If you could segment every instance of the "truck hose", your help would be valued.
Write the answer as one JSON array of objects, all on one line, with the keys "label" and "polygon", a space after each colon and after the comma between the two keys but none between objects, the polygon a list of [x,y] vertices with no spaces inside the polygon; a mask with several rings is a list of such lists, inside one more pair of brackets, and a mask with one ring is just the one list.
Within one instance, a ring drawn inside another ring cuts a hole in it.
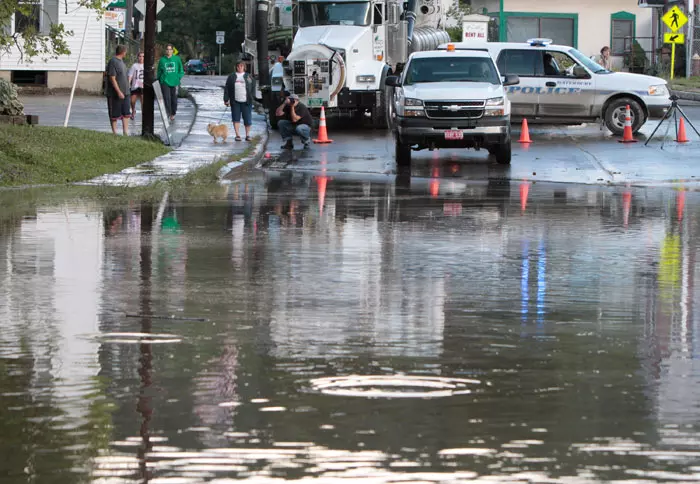
[{"label": "truck hose", "polygon": [[337,96],[342,89],[344,85],[346,76],[346,71],[344,61],[341,54],[335,50],[333,55],[331,58],[331,62],[336,56],[339,60],[338,63],[340,67],[340,79],[334,92],[329,95],[329,100]]}]

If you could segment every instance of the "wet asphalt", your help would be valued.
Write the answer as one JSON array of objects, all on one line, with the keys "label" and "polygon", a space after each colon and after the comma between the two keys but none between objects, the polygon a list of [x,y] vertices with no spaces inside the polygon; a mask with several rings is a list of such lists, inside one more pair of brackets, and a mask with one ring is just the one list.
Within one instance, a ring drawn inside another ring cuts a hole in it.
[{"label": "wet asphalt", "polygon": [[[690,143],[675,143],[675,129],[672,122],[666,120],[650,140],[650,136],[661,120],[651,120],[646,123],[636,137],[639,142],[626,144],[596,123],[570,127],[530,124],[529,131],[532,144],[519,144],[520,127],[513,125],[513,160],[506,172],[511,179],[568,183],[656,185],[683,184],[695,185],[700,174],[697,161],[700,157],[700,138],[687,123],[686,130]],[[308,150],[302,150],[299,141],[294,152],[281,150],[281,140],[277,132],[273,130],[269,146],[270,158],[262,164],[272,169],[282,169],[393,175],[399,171],[395,163],[393,137],[385,130],[358,128],[356,123],[343,120],[331,120],[328,129],[332,144],[315,144]],[[420,177],[459,176],[468,178],[482,177],[481,173],[495,163],[486,151],[445,149],[432,151],[426,150],[414,152],[411,173]],[[680,103],[681,108],[693,125],[700,130],[700,103],[685,101]],[[671,126],[668,135],[664,137],[667,126]]]}]

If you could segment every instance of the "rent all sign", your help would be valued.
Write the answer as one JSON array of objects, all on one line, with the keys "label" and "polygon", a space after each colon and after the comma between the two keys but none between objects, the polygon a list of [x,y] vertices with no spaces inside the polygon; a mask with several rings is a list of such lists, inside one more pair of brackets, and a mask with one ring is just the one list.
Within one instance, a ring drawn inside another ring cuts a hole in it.
[{"label": "rent all sign", "polygon": [[487,41],[488,35],[488,23],[480,21],[463,21],[463,40],[476,40]]}]

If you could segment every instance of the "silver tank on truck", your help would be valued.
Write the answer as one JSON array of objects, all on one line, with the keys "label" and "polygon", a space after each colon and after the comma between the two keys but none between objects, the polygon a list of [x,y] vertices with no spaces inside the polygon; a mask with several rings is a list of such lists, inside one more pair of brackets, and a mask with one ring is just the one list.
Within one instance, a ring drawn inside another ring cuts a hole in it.
[{"label": "silver tank on truck", "polygon": [[298,0],[297,5],[297,30],[291,50],[284,63],[284,83],[286,89],[298,95],[303,103],[316,112],[324,105],[328,117],[344,115],[361,117],[370,116],[374,126],[381,127],[387,126],[385,109],[387,94],[385,78],[400,69],[411,52],[437,49],[438,45],[449,41],[449,34],[444,30],[445,16],[440,0],[410,0],[404,9],[404,2],[396,0]]}]

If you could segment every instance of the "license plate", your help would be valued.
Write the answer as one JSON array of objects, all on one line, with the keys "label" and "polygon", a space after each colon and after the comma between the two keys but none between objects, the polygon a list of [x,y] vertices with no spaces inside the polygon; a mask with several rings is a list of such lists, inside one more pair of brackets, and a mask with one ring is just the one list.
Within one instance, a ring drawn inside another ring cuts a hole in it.
[{"label": "license plate", "polygon": [[449,130],[445,131],[445,139],[448,140],[462,140],[463,138],[463,132],[460,130]]},{"label": "license plate", "polygon": [[323,99],[321,98],[309,98],[308,101],[308,106],[311,107],[321,107],[323,104]]}]

